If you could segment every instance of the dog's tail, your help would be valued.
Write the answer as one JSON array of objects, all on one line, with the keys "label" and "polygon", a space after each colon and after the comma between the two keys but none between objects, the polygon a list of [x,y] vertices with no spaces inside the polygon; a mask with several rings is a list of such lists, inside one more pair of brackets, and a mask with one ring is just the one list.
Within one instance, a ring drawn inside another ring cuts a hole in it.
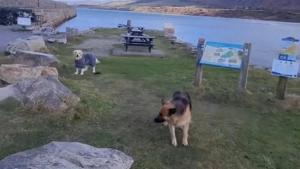
[{"label": "dog's tail", "polygon": [[101,63],[96,57],[96,64],[97,64]]},{"label": "dog's tail", "polygon": [[192,111],[192,102],[190,96],[186,91],[185,93],[187,96],[189,100],[190,111],[191,109]]},{"label": "dog's tail", "polygon": [[96,64],[97,64],[101,63],[96,57]]}]

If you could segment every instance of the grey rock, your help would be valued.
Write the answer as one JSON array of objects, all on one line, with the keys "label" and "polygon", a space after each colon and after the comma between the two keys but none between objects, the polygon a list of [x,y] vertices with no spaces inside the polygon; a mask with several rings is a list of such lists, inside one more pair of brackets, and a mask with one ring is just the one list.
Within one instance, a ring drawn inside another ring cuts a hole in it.
[{"label": "grey rock", "polygon": [[42,36],[32,36],[26,39],[21,39],[19,38],[9,43],[8,43],[6,51],[12,54],[14,54],[19,50],[31,51],[35,51],[39,52],[42,51],[46,51],[47,49],[46,45],[45,44],[44,40]]},{"label": "grey rock", "polygon": [[75,28],[66,27],[66,31],[67,41],[75,40],[79,35],[79,30]]},{"label": "grey rock", "polygon": [[170,34],[164,34],[164,37],[169,40],[176,40],[178,38],[174,35]]},{"label": "grey rock", "polygon": [[0,79],[5,82],[10,84],[17,83],[23,80],[40,77],[41,76],[49,76],[49,75],[58,77],[58,73],[56,68],[50,67],[46,67],[42,66],[32,67],[24,65],[18,64],[2,64],[0,67]]},{"label": "grey rock", "polygon": [[64,38],[51,38],[47,39],[47,42],[51,43],[55,43],[66,44],[67,42],[67,38],[63,37]]},{"label": "grey rock", "polygon": [[30,107],[37,106],[42,108],[50,112],[60,112],[73,107],[77,104],[80,99],[75,95],[73,94],[71,90],[66,87],[58,81],[57,76],[44,76],[46,77],[41,77],[24,80],[18,83],[14,84],[8,86],[8,90],[9,89],[13,88],[14,92],[11,97],[22,103],[26,107]]},{"label": "grey rock", "polygon": [[21,64],[31,66],[33,67],[38,66],[47,66],[54,67],[58,66],[60,62],[54,55],[50,54],[41,53],[37,52],[25,51],[17,51],[14,58],[14,64]]},{"label": "grey rock", "polygon": [[14,54],[18,51],[16,50],[22,50],[29,51],[30,49],[28,45],[27,44],[26,40],[19,38],[14,41],[9,43],[8,44],[6,50],[8,52],[12,54]]},{"label": "grey rock", "polygon": [[184,42],[179,39],[174,39],[176,40],[172,40],[171,43],[174,44],[183,44]]},{"label": "grey rock", "polygon": [[41,30],[41,31],[44,36],[49,36],[58,34],[57,33],[57,31],[52,27],[43,27]]},{"label": "grey rock", "polygon": [[52,142],[41,147],[29,150],[11,155],[0,161],[0,168],[3,169],[84,169],[129,169],[133,163],[133,159],[122,152],[114,149],[104,148],[96,148],[89,145],[84,144],[76,142]]},{"label": "grey rock", "polygon": [[0,102],[4,100],[14,96],[14,89],[12,85],[5,87],[0,87],[0,94],[1,92],[0,97]]}]

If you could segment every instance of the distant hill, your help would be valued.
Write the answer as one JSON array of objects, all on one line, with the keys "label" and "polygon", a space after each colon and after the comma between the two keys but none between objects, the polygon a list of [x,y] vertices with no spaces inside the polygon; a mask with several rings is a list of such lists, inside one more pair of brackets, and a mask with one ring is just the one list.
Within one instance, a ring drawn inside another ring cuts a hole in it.
[{"label": "distant hill", "polygon": [[233,18],[258,19],[278,21],[293,22],[300,22],[300,0],[118,0],[115,1],[103,2],[98,1],[91,4],[86,4],[78,5],[78,7],[97,8],[103,9],[120,10],[126,10],[138,12],[156,13],[173,14],[185,15],[206,16],[213,16]]},{"label": "distant hill", "polygon": [[247,7],[258,8],[279,9],[285,9],[300,10],[300,0],[138,0],[133,4],[138,5],[157,6],[161,5],[176,6],[180,6],[193,5],[211,7],[228,8]]}]

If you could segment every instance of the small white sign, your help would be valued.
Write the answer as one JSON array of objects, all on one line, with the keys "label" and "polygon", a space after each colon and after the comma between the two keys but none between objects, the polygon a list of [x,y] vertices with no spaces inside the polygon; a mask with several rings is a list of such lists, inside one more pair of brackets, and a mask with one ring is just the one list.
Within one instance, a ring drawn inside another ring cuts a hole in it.
[{"label": "small white sign", "polygon": [[17,20],[17,24],[21,26],[31,26],[31,18],[18,17]]},{"label": "small white sign", "polygon": [[274,59],[273,62],[272,71],[272,75],[277,76],[282,76],[292,78],[297,78],[299,67],[299,62],[287,61]]},{"label": "small white sign", "polygon": [[173,27],[174,27],[172,22],[165,22],[164,25],[164,29],[173,29]]}]

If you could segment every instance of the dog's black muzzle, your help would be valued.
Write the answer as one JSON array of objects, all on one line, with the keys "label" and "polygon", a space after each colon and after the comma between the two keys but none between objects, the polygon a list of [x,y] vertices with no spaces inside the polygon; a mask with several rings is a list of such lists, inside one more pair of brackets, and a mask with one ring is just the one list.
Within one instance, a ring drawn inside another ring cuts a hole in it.
[{"label": "dog's black muzzle", "polygon": [[155,123],[160,123],[165,122],[165,119],[158,117],[157,116],[154,120]]}]

